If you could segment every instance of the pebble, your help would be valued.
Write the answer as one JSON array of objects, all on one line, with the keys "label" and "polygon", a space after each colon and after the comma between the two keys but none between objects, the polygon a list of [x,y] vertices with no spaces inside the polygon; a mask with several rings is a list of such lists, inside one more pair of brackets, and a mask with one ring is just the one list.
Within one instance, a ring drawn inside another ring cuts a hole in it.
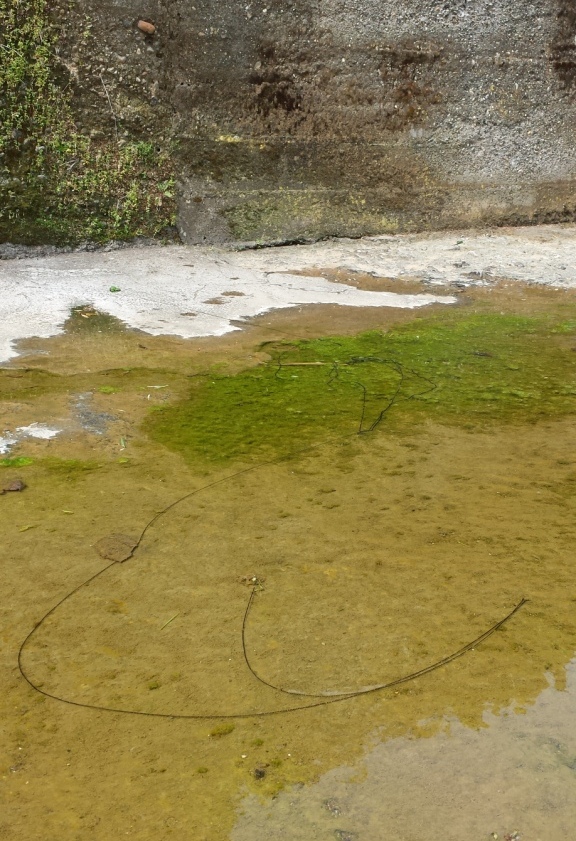
[{"label": "pebble", "polygon": [[149,35],[153,35],[156,29],[155,25],[148,21],[143,20],[139,20],[137,24],[138,29],[144,33]]},{"label": "pebble", "polygon": [[21,492],[26,488],[26,484],[21,480],[17,479],[17,480],[12,481],[2,487],[0,494],[11,492]]},{"label": "pebble", "polygon": [[341,808],[339,803],[335,799],[331,798],[324,801],[323,804],[324,808],[331,814],[334,816],[339,816],[341,812]]}]

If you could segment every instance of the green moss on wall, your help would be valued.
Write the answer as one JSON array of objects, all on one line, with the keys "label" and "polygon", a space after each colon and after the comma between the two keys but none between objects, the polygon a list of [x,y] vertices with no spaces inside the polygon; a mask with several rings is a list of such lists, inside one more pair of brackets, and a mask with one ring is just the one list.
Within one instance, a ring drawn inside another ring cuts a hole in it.
[{"label": "green moss on wall", "polygon": [[48,0],[0,0],[0,230],[0,240],[31,244],[42,243],[68,244],[86,240],[99,242],[162,234],[173,224],[175,211],[173,174],[170,148],[157,150],[152,142],[119,138],[113,131],[110,137],[95,140],[77,129],[65,79],[56,60],[57,33],[50,19]]},{"label": "green moss on wall", "polygon": [[333,236],[348,235],[359,235],[366,230],[381,234],[397,233],[401,227],[398,214],[384,212],[378,208],[378,196],[370,196],[368,201],[364,195],[350,191],[307,189],[289,190],[281,188],[272,192],[260,192],[257,198],[245,200],[240,193],[237,197],[237,203],[225,210],[223,215],[229,225],[233,238],[240,241],[253,240],[266,242],[285,238],[288,230],[290,235],[307,239],[320,239],[329,230]]}]

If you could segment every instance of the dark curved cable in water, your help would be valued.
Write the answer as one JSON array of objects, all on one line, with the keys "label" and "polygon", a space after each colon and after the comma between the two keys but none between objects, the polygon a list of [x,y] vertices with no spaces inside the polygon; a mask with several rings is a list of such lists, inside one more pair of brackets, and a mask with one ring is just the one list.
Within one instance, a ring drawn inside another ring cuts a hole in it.
[{"label": "dark curved cable in water", "polygon": [[[248,619],[256,593],[256,586],[252,589],[243,618],[241,636],[243,656],[248,669],[258,682],[279,693],[318,700],[298,706],[250,712],[233,712],[221,714],[187,714],[148,712],[80,702],[46,691],[29,676],[24,665],[24,652],[29,643],[48,618],[77,593],[108,571],[117,562],[111,562],[70,591],[46,612],[31,630],[20,645],[17,661],[20,674],[32,689],[46,697],[73,706],[97,711],[175,720],[205,720],[262,717],[307,710],[352,699],[363,695],[388,689],[426,675],[454,661],[487,639],[515,615],[527,600],[523,599],[503,618],[478,637],[455,652],[420,670],[388,682],[365,687],[355,690],[333,690],[320,693],[313,693],[275,686],[260,676],[251,662],[247,652],[246,633]],[[294,456],[317,448],[328,442],[312,444],[297,450],[288,455],[247,467],[191,491],[174,501],[158,512],[146,523],[131,554],[137,551],[149,529],[165,514],[194,495],[245,474],[283,461]],[[367,429],[363,428],[366,407],[367,391],[363,383],[356,383],[363,391],[361,417],[357,432],[331,439],[340,441],[355,435],[373,431],[381,422],[387,413],[401,397],[400,392],[405,376],[401,364],[395,361],[372,357],[354,358],[342,364],[349,365],[371,362],[387,365],[399,374],[400,379],[395,390],[375,420]],[[430,379],[410,370],[413,375],[430,383],[432,387],[418,394],[410,395],[403,399],[414,399],[434,389],[436,385]],[[338,362],[333,362],[328,383],[339,377]],[[278,376],[284,364],[280,361],[275,376]]]},{"label": "dark curved cable in water", "polygon": [[18,654],[18,666],[20,673],[32,689],[49,698],[73,706],[96,711],[165,719],[186,720],[242,719],[256,717],[264,717],[307,710],[334,703],[350,700],[357,697],[391,688],[424,676],[454,661],[484,641],[510,620],[515,613],[526,603],[527,599],[523,598],[507,615],[482,634],[453,653],[432,664],[417,671],[388,682],[352,690],[311,693],[279,687],[267,681],[258,674],[248,656],[246,642],[246,626],[256,591],[256,586],[252,589],[244,615],[241,632],[243,656],[249,670],[258,682],[280,693],[308,698],[322,699],[299,706],[252,712],[236,712],[220,714],[196,714],[162,713],[119,708],[76,701],[48,692],[33,681],[26,672],[23,662],[23,655],[27,644],[41,626],[59,607],[83,588],[98,578],[116,563],[112,562],[76,587],[51,608],[35,625],[21,644]]},{"label": "dark curved cable in water", "polygon": [[364,687],[354,690],[331,690],[315,693],[281,687],[271,683],[261,676],[252,664],[248,655],[246,640],[246,629],[249,615],[257,588],[253,588],[245,614],[242,629],[242,643],[244,658],[249,670],[259,682],[272,689],[287,694],[310,698],[332,698],[337,697],[342,700],[390,688],[423,676],[454,661],[486,640],[514,616],[528,600],[524,598],[502,619],[497,622],[479,636],[453,653],[419,670],[388,682]]}]

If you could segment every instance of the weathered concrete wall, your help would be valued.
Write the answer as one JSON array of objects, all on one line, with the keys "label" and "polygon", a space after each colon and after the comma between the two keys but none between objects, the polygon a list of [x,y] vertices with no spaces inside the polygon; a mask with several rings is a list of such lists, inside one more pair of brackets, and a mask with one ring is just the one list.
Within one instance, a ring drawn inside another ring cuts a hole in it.
[{"label": "weathered concrete wall", "polygon": [[[180,228],[184,241],[276,241],[491,223],[573,219],[576,214],[576,42],[576,0],[244,0],[240,3],[223,0],[146,0],[144,6],[132,0],[80,0],[81,7],[94,22],[116,73],[106,77],[116,99],[131,85],[120,119],[141,119],[147,113],[133,104],[138,98],[151,104],[150,119],[166,121],[166,133],[177,137],[178,169],[181,177]],[[147,17],[158,26],[155,35],[144,42],[133,26],[137,17]]]}]

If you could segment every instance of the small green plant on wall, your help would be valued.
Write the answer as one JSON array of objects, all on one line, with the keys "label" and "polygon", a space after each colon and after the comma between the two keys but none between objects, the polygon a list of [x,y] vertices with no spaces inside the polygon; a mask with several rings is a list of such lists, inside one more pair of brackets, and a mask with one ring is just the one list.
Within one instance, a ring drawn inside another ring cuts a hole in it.
[{"label": "small green plant on wall", "polygon": [[57,30],[50,18],[48,0],[0,0],[0,241],[65,244],[88,240],[99,242],[160,234],[174,222],[174,186],[170,148],[157,148],[152,141],[123,139],[120,143],[114,129],[105,137],[96,139],[78,130],[74,117],[68,82],[57,59]]}]

